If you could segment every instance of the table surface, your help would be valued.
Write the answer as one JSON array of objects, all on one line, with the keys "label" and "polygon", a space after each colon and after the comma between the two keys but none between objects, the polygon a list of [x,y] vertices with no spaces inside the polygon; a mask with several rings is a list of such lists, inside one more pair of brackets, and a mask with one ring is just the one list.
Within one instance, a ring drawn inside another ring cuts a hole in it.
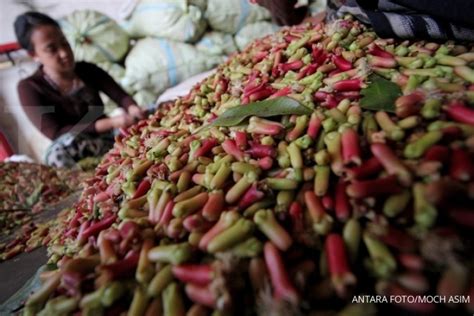
[{"label": "table surface", "polygon": [[29,253],[24,253],[4,262],[0,263],[0,276],[1,280],[0,285],[0,302],[2,304],[20,289],[36,272],[39,268],[47,262],[47,253],[45,247],[40,247]]},{"label": "table surface", "polygon": [[[22,288],[25,283],[35,275],[39,268],[47,262],[47,254],[46,247],[40,247],[28,253],[24,253],[14,257],[11,259],[0,263],[0,304],[4,304],[9,298]],[[70,207],[76,202],[80,195],[80,191],[70,195],[61,201],[48,207],[42,212],[34,216],[34,222],[39,223],[47,221],[56,217],[59,212],[64,209]],[[16,229],[20,230],[21,226]]]}]

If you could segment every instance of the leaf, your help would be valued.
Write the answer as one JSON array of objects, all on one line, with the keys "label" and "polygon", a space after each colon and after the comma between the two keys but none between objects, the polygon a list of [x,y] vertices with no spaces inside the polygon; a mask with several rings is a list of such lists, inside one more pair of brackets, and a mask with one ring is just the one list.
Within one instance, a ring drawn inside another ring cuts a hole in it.
[{"label": "leaf", "polygon": [[398,85],[377,75],[373,74],[369,78],[369,84],[367,88],[362,89],[361,93],[363,96],[360,103],[361,108],[368,110],[378,111],[395,112],[395,101],[398,97],[402,95],[402,92]]},{"label": "leaf", "polygon": [[301,104],[297,100],[287,97],[280,97],[278,98],[255,102],[244,105],[237,106],[229,109],[222,114],[210,124],[213,126],[233,126],[237,125],[250,116],[267,117],[275,116],[297,114],[295,115],[311,114],[312,110]]}]

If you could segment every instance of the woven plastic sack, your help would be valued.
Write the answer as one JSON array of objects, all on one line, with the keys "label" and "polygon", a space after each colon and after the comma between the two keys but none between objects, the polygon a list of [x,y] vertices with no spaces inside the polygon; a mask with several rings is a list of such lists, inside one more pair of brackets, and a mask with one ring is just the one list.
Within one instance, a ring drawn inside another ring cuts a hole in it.
[{"label": "woven plastic sack", "polygon": [[146,38],[137,42],[135,46],[128,55],[125,61],[126,72],[125,77],[122,81],[122,85],[136,91],[146,89],[158,94],[167,88],[175,85],[187,78],[209,69],[222,62],[223,58],[219,56],[213,56],[205,54],[199,51],[193,46],[189,44],[153,38]]},{"label": "woven plastic sack", "polygon": [[237,51],[237,47],[235,43],[232,35],[220,32],[215,31],[211,31],[204,34],[204,36],[194,45],[198,50],[204,53],[211,55],[224,55],[226,56],[232,53]]},{"label": "woven plastic sack", "polygon": [[59,21],[62,29],[73,51],[77,61],[87,61],[92,63],[111,62],[117,62],[121,61],[129,49],[129,36],[116,22],[104,14],[91,10],[80,10],[72,13]]},{"label": "woven plastic sack", "polygon": [[258,38],[264,37],[264,36],[275,33],[279,28],[278,26],[269,22],[264,21],[262,22],[258,22],[246,25],[236,34],[234,39],[236,44],[240,51],[244,50],[244,49],[249,43]]},{"label": "woven plastic sack", "polygon": [[141,90],[139,91],[133,95],[134,100],[138,103],[137,104],[146,109],[151,109],[155,106],[158,96],[157,94],[152,92],[153,91],[145,90]]},{"label": "woven plastic sack", "polygon": [[124,26],[131,35],[138,38],[145,37],[157,37],[170,39],[183,42],[194,42],[202,35],[206,28],[207,24],[204,18],[203,11],[200,9],[205,7],[205,2],[198,2],[197,5],[191,5],[185,0],[140,0],[134,9],[128,21]]},{"label": "woven plastic sack", "polygon": [[96,65],[98,66],[105,71],[118,83],[122,80],[125,75],[125,69],[122,65],[115,63],[103,62]]},{"label": "woven plastic sack", "polygon": [[270,19],[270,14],[268,10],[256,4],[252,4],[247,0],[208,0],[207,9],[205,15],[208,22],[212,29],[218,31],[233,34],[237,33],[242,28],[246,25],[252,23],[268,19]]}]

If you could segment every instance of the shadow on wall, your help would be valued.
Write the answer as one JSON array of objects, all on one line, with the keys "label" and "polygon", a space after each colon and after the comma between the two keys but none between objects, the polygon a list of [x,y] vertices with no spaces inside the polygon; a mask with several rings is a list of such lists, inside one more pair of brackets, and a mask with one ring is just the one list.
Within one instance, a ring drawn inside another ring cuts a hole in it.
[{"label": "shadow on wall", "polygon": [[41,163],[44,152],[51,141],[41,134],[28,119],[20,104],[17,92],[17,85],[19,81],[32,73],[38,66],[32,62],[21,62],[19,65],[0,70],[0,128],[7,138],[13,149],[14,153],[26,155]]},{"label": "shadow on wall", "polygon": [[0,109],[1,113],[0,118],[0,131],[6,138],[8,142],[12,148],[13,152],[18,152],[18,126],[14,115],[9,110],[6,105],[5,99],[2,92],[0,95]]}]

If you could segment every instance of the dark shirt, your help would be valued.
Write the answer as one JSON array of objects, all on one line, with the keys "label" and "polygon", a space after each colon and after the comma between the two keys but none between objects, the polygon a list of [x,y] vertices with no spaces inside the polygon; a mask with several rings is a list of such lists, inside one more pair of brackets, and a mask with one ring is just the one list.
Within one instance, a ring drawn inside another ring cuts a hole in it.
[{"label": "dark shirt", "polygon": [[90,63],[84,62],[76,62],[75,73],[85,85],[70,94],[64,94],[48,79],[43,70],[42,66],[31,76],[20,81],[18,85],[18,91],[21,104],[25,112],[34,125],[48,138],[55,139],[61,135],[72,130],[80,132],[96,133],[94,122],[99,119],[104,117],[104,106],[99,95],[99,91],[104,92],[121,107],[126,108],[135,102],[104,70]]}]

